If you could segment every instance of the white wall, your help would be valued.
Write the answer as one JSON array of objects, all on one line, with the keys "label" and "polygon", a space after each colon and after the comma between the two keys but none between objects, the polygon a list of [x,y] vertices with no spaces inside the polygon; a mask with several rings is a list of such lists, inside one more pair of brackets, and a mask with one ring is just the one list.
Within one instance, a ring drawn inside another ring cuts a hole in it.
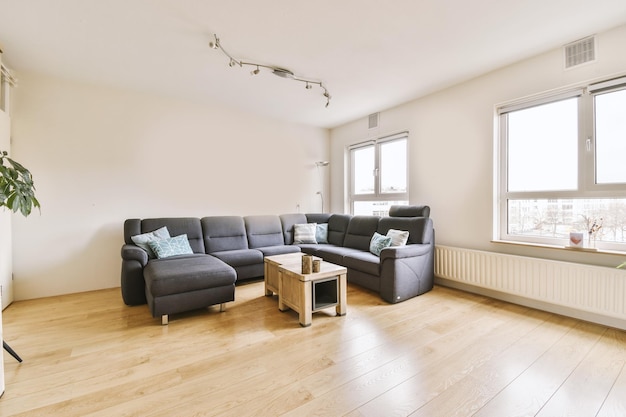
[{"label": "white wall", "polygon": [[622,258],[614,255],[588,254],[563,250],[491,243],[493,226],[493,172],[494,108],[499,103],[602,77],[626,73],[626,25],[598,36],[598,62],[567,70],[563,70],[563,57],[560,49],[538,56],[389,110],[381,111],[378,132],[367,131],[367,117],[331,130],[331,161],[333,169],[331,173],[331,211],[348,211],[350,207],[344,206],[344,190],[347,176],[346,146],[378,134],[382,135],[404,130],[410,130],[410,203],[415,204],[429,204],[435,225],[437,243],[444,245],[614,266],[622,262]]},{"label": "white wall", "polygon": [[[3,207],[0,210],[0,283],[2,293],[0,309],[5,309],[12,300],[13,286],[11,274],[12,272],[12,240],[11,211]],[[5,151],[10,152],[11,148],[10,141],[10,116],[5,112],[0,109],[0,152]]]},{"label": "white wall", "polygon": [[[4,300],[10,301],[11,297],[12,286],[11,275],[12,264],[11,219],[11,213],[3,207],[0,211],[0,283],[3,293],[2,302],[0,306],[0,340],[3,340],[2,319],[2,309],[5,307]],[[9,115],[0,109],[0,151],[10,151],[10,120]],[[5,392],[4,369],[3,359],[4,353],[4,349],[0,353],[0,395]],[[2,55],[0,51],[0,63]]]},{"label": "white wall", "polygon": [[13,267],[16,300],[119,286],[123,220],[135,217],[277,214],[300,211],[319,211],[319,181],[314,162],[329,158],[329,130],[278,122],[216,105],[203,105],[173,100],[162,97],[57,79],[37,74],[18,73],[19,85],[13,92],[15,97],[12,121],[13,155],[33,172],[42,211],[25,218],[13,217]]}]

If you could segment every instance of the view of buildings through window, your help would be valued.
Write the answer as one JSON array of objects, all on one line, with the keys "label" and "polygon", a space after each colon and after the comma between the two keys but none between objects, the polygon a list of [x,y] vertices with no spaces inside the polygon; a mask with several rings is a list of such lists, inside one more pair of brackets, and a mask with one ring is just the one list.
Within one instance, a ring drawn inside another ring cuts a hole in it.
[{"label": "view of buildings through window", "polygon": [[626,150],[626,79],[619,79],[593,85],[565,96],[561,95],[552,100],[544,98],[524,106],[518,105],[500,109],[501,140],[500,197],[500,235],[501,239],[553,244],[562,244],[568,239],[570,231],[589,232],[595,222],[597,230],[594,245],[601,249],[626,250],[626,165],[623,161]]},{"label": "view of buildings through window", "polygon": [[578,199],[508,200],[508,234],[513,235],[532,236],[559,239],[568,239],[570,231],[577,231],[588,233],[594,221],[603,227],[597,232],[596,241],[602,241],[620,243],[626,242],[626,199]]}]

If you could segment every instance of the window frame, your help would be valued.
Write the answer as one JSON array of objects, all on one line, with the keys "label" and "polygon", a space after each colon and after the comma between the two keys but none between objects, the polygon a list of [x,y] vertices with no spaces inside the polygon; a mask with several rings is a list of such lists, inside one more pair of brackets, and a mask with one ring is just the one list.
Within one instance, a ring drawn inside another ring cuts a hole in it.
[{"label": "window frame", "polygon": [[[355,203],[363,201],[367,202],[371,201],[378,202],[401,201],[409,201],[409,181],[410,177],[409,156],[409,131],[405,131],[377,138],[348,146],[349,174],[349,180],[348,201],[350,209],[350,213],[354,214]],[[406,152],[405,156],[406,160],[406,191],[398,193],[382,192],[381,187],[381,180],[383,176],[381,169],[381,147],[386,144],[399,141],[405,141],[406,147]],[[359,194],[355,193],[355,172],[354,151],[374,146],[374,192],[369,194]]]},{"label": "window frame", "polygon": [[[547,93],[525,99],[496,106],[495,116],[497,124],[495,146],[496,165],[494,171],[496,175],[494,202],[494,240],[512,243],[524,243],[563,246],[563,238],[555,238],[509,234],[508,204],[509,200],[548,200],[593,199],[604,198],[611,199],[626,198],[626,183],[612,183],[600,184],[596,183],[596,156],[595,99],[598,95],[622,90],[626,90],[626,76],[564,90]],[[577,188],[573,190],[524,191],[509,192],[507,188],[508,184],[508,114],[517,111],[564,100],[577,97],[578,111],[578,169]],[[608,250],[626,251],[626,243],[610,242],[603,242],[597,247]]]}]

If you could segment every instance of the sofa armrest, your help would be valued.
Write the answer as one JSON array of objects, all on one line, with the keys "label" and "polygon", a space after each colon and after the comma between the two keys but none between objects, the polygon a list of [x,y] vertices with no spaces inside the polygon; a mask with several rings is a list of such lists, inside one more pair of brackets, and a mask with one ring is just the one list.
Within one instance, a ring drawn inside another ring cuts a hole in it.
[{"label": "sofa armrest", "polygon": [[144,268],[147,264],[148,260],[148,255],[145,250],[135,245],[131,244],[124,244],[121,249],[121,254],[122,260],[129,261],[136,261],[140,263]]},{"label": "sofa armrest", "polygon": [[122,297],[126,305],[140,305],[146,303],[145,286],[143,274],[143,270],[148,262],[148,255],[143,249],[133,244],[123,244],[121,251],[122,262],[121,269],[121,287]]},{"label": "sofa armrest", "polygon": [[390,303],[397,303],[431,290],[434,282],[434,242],[427,244],[412,244],[400,247],[385,248],[381,251],[380,262],[381,267],[380,278],[380,292],[381,298]]},{"label": "sofa armrest", "polygon": [[408,244],[410,245],[390,247],[382,249],[380,256],[381,263],[386,259],[398,259],[422,256],[428,254],[432,249],[431,244]]}]

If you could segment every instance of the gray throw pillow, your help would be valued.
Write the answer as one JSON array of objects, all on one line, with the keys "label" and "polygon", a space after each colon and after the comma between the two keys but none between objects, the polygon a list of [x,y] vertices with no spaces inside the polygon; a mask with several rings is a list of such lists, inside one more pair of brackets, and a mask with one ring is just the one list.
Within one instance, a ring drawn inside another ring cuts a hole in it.
[{"label": "gray throw pillow", "polygon": [[156,230],[142,234],[138,235],[130,236],[133,243],[145,250],[148,254],[149,259],[153,259],[157,257],[150,247],[148,243],[153,240],[166,239],[171,237],[167,228],[165,226]]}]

